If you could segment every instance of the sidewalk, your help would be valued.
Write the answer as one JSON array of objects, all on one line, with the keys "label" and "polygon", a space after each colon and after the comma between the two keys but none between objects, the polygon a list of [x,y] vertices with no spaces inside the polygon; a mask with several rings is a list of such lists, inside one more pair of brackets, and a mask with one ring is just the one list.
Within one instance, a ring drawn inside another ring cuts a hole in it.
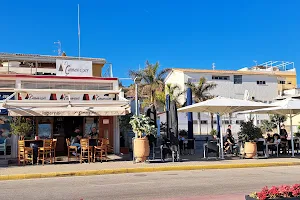
[{"label": "sidewalk", "polygon": [[135,164],[131,161],[112,161],[100,163],[100,162],[87,164],[89,163],[79,164],[80,163],[65,164],[39,165],[15,166],[11,166],[0,169],[0,180],[14,180],[19,179],[42,178],[50,177],[73,176],[101,175],[106,174],[132,173],[143,172],[171,171],[186,170],[197,170],[218,169],[241,168],[266,167],[275,166],[283,166],[300,165],[300,158],[271,158],[269,159],[259,159],[215,160],[204,160],[176,162],[175,163],[171,162],[161,163],[158,159],[156,162],[146,163],[139,163]]}]

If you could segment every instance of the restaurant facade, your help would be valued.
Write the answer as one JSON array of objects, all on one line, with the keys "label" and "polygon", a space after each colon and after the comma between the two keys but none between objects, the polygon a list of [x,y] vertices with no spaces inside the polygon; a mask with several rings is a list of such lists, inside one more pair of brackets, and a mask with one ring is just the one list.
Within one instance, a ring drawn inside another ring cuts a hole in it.
[{"label": "restaurant facade", "polygon": [[[24,117],[29,118],[32,124],[32,133],[28,136],[32,138],[36,136],[41,139],[53,138],[57,139],[56,150],[57,154],[63,154],[66,149],[66,138],[70,138],[73,135],[75,128],[79,128],[83,135],[90,133],[92,128],[96,128],[98,133],[99,138],[104,138],[109,139],[109,152],[117,154],[120,152],[120,130],[118,117],[130,113],[130,102],[124,98],[119,87],[119,79],[112,76],[102,77],[101,71],[106,61],[103,59],[96,59],[63,57],[41,56],[18,55],[13,57],[15,63],[27,59],[28,62],[36,63],[37,67],[28,68],[23,70],[31,73],[11,73],[15,66],[7,65],[8,69],[6,74],[2,73],[0,75],[0,102],[1,110],[0,121],[2,125],[2,135],[9,135],[9,140],[8,145],[11,152],[8,157],[16,157],[18,137],[9,134],[9,123],[13,117]],[[46,63],[49,70],[47,73],[47,68],[42,67]],[[43,72],[38,73],[41,68]]]}]

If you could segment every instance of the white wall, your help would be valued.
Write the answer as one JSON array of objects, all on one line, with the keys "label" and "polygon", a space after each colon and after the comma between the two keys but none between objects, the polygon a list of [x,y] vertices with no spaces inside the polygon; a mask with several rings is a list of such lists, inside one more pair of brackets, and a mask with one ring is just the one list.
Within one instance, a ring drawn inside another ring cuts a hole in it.
[{"label": "white wall", "polygon": [[[193,82],[198,83],[201,77],[205,77],[208,82],[213,82],[217,84],[216,88],[210,92],[213,95],[226,97],[239,99],[243,99],[244,97],[245,90],[249,90],[250,98],[253,97],[257,100],[270,102],[274,100],[274,98],[278,96],[277,85],[278,87],[277,77],[268,75],[242,75],[242,84],[234,84],[234,76],[229,74],[213,74],[215,76],[230,76],[230,80],[212,80],[212,74],[210,73],[185,73],[177,71],[173,71],[167,78],[166,83],[177,84],[181,86],[182,90],[186,88],[185,83],[191,78]],[[240,129],[240,124],[235,123],[238,120],[245,120],[245,115],[239,115],[233,114],[231,118],[232,131],[235,136]],[[208,124],[201,124],[201,134],[207,134],[211,132],[210,118],[209,114],[205,113],[201,113],[201,120],[207,120]],[[178,113],[179,121],[179,129],[187,129],[187,118],[186,113]],[[269,119],[268,115],[257,115],[257,119],[260,124],[262,120]],[[193,127],[195,135],[200,134],[198,129],[198,125],[194,123]],[[160,114],[161,122],[165,122],[165,114]],[[228,125],[227,123],[226,125],[223,120],[222,129],[223,133]],[[258,85],[256,81],[264,81],[267,83],[264,85]],[[185,96],[183,95],[179,101],[183,104],[185,101]],[[193,120],[197,120],[197,113],[193,113]],[[224,120],[229,120],[228,116],[221,118]],[[214,124],[214,129],[216,129],[218,125]],[[216,115],[213,119],[216,120]]]},{"label": "white wall", "polygon": [[[210,92],[211,94],[226,97],[239,99],[243,99],[245,90],[249,90],[250,97],[254,96],[256,100],[267,101],[272,101],[278,94],[277,87],[278,85],[276,76],[260,75],[242,75],[242,84],[234,84],[234,76],[225,74],[213,74],[215,76],[230,76],[230,80],[212,80],[212,74],[197,73],[185,73],[185,81],[187,82],[189,77],[190,78],[198,83],[200,77],[205,77],[208,82],[213,82],[217,84],[216,88]],[[258,85],[256,81],[265,81],[267,85]]]},{"label": "white wall", "polygon": [[[172,71],[165,80],[166,85],[167,84],[178,85],[180,88],[182,92],[185,88],[185,78],[184,80],[185,76],[184,73],[179,71]],[[182,105],[185,101],[185,98],[183,94],[179,99],[179,101]]]}]

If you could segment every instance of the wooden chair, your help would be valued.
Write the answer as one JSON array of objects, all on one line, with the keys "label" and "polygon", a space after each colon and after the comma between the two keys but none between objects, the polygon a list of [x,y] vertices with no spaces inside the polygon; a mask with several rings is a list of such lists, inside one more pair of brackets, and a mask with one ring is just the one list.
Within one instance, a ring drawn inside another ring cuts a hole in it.
[{"label": "wooden chair", "polygon": [[25,141],[23,140],[19,140],[18,143],[18,164],[19,166],[22,161],[23,163],[23,167],[27,162],[31,162],[33,165],[33,148],[27,147],[25,147]]},{"label": "wooden chair", "polygon": [[57,139],[53,139],[52,141],[52,145],[51,154],[53,159],[53,163],[55,163],[56,157],[56,149]]},{"label": "wooden chair", "polygon": [[103,157],[105,157],[106,158],[106,162],[107,160],[107,156],[103,156],[106,155],[107,155],[107,145],[105,143],[101,142],[100,141],[101,145],[100,146],[98,145],[99,146],[94,146],[94,163],[96,160],[96,158],[99,158],[102,164]]},{"label": "wooden chair", "polygon": [[52,165],[52,154],[53,140],[51,139],[45,139],[43,142],[43,147],[39,147],[38,150],[38,163],[41,159],[42,162],[42,165],[44,165],[45,161],[49,160]]},{"label": "wooden chair", "polygon": [[76,161],[78,161],[77,148],[77,146],[71,146],[71,143],[69,138],[66,138],[66,142],[68,150],[68,162],[70,162],[70,152],[71,154],[75,153]]},{"label": "wooden chair", "polygon": [[105,148],[105,156],[107,162],[108,156],[108,149],[112,148],[111,147],[109,141],[109,139],[103,138],[101,140],[101,146],[102,144]]},{"label": "wooden chair", "polygon": [[92,158],[93,154],[92,155],[93,147],[91,146],[89,146],[89,139],[82,139],[80,140],[81,150],[80,159],[80,163],[82,163],[82,161],[87,159],[88,161],[89,164]]}]

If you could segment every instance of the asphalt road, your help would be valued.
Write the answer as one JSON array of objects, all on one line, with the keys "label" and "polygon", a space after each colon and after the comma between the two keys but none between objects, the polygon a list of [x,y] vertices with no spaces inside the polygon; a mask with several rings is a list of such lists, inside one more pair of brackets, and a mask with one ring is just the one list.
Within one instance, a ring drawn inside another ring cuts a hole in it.
[{"label": "asphalt road", "polygon": [[294,166],[292,167],[278,167],[243,169],[229,169],[215,170],[193,171],[175,171],[167,172],[109,175],[97,176],[75,177],[24,180],[10,181],[0,181],[0,200],[41,200],[101,200],[115,200],[119,199],[124,200],[148,200],[152,199],[157,200],[177,200],[181,199],[186,200],[208,200],[221,199],[236,200],[244,199],[244,194],[258,190],[266,185],[270,186],[275,185],[300,183],[300,166]]}]

